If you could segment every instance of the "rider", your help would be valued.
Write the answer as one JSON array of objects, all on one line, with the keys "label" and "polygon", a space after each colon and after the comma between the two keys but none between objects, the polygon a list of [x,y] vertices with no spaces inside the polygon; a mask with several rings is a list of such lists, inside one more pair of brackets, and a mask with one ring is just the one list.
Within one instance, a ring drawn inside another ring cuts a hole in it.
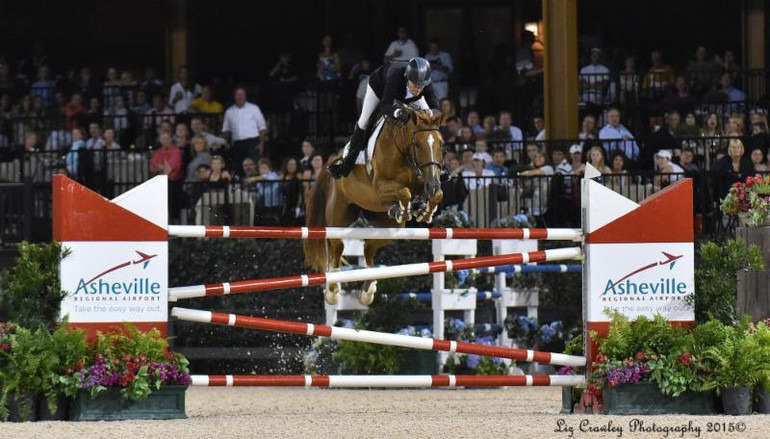
[{"label": "rider", "polygon": [[361,114],[356,124],[348,145],[344,148],[342,156],[332,164],[327,167],[328,172],[336,179],[346,176],[350,173],[354,166],[356,158],[366,145],[365,133],[371,115],[377,108],[382,113],[402,122],[406,121],[409,116],[408,112],[393,104],[395,100],[408,104],[412,103],[422,109],[438,113],[438,102],[430,84],[431,70],[429,62],[425,59],[420,57],[416,57],[407,62],[401,61],[393,61],[385,64],[373,71],[369,78],[367,89],[363,102]]}]

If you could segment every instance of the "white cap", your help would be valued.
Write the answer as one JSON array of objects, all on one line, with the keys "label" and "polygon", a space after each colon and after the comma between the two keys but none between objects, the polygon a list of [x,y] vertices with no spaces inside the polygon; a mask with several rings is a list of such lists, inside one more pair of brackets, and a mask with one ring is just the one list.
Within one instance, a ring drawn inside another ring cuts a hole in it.
[{"label": "white cap", "polygon": [[571,154],[578,153],[582,153],[582,146],[579,144],[574,144],[570,147],[569,152]]},{"label": "white cap", "polygon": [[480,153],[476,152],[478,153],[474,153],[472,157],[473,160],[480,160],[486,163],[486,157],[484,154]]},{"label": "white cap", "polygon": [[655,155],[658,157],[663,157],[668,159],[671,160],[672,156],[671,152],[668,150],[661,150]]}]

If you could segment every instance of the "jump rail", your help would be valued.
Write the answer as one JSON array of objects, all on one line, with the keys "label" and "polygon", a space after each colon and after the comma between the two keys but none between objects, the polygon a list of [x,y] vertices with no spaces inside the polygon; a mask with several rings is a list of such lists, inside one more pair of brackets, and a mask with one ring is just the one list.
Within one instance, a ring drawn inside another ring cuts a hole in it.
[{"label": "jump rail", "polygon": [[583,255],[580,247],[564,248],[535,251],[526,253],[514,253],[510,254],[402,265],[361,269],[348,271],[338,271],[323,273],[315,273],[278,278],[260,279],[169,288],[169,301],[175,301],[181,299],[262,291],[323,285],[329,283],[341,283],[423,275],[434,273],[493,266],[574,259]]},{"label": "jump rail", "polygon": [[553,273],[582,272],[583,267],[582,264],[546,264],[544,265],[514,265],[491,267],[485,267],[474,269],[474,272],[485,274],[496,274],[503,273],[507,274],[524,273]]},{"label": "jump rail", "polygon": [[312,324],[230,314],[188,309],[175,307],[171,311],[172,316],[185,321],[214,324],[284,333],[324,337],[340,340],[355,341],[417,349],[453,352],[507,358],[519,361],[533,361],[538,363],[568,366],[586,366],[585,357],[521,349],[485,345],[463,342],[411,336]]},{"label": "jump rail", "polygon": [[582,232],[578,229],[497,228],[374,228],[316,227],[277,227],[255,226],[223,226],[169,225],[168,230],[169,236],[188,238],[258,238],[291,239],[375,239],[408,240],[457,239],[525,239],[582,241]]},{"label": "jump rail", "polygon": [[273,387],[282,386],[305,387],[350,388],[362,388],[375,387],[386,388],[399,387],[450,387],[507,386],[581,386],[585,384],[585,377],[581,375],[491,375],[485,376],[463,375],[374,375],[352,376],[328,375],[191,375],[192,386],[258,386]]},{"label": "jump rail", "polygon": [[[421,302],[428,302],[432,300],[432,292],[414,292],[412,293],[402,293],[391,295],[383,295],[383,298],[391,299],[391,297],[397,300],[407,301],[411,299],[414,299]],[[492,300],[501,298],[502,294],[495,291],[478,291],[476,295],[477,300]]]}]

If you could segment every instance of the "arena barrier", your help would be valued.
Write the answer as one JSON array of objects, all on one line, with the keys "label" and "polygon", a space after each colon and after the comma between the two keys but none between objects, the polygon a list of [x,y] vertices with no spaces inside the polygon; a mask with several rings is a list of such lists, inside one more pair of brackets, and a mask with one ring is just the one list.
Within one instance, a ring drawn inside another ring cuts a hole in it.
[{"label": "arena barrier", "polygon": [[[160,175],[110,201],[66,177],[57,174],[53,178],[53,237],[72,253],[61,261],[62,289],[69,292],[62,302],[61,315],[91,335],[129,321],[140,329],[158,328],[166,334],[169,300],[263,290],[378,279],[498,266],[571,259],[584,255],[583,296],[584,331],[597,331],[601,336],[608,332],[611,311],[631,317],[661,315],[672,323],[693,324],[694,312],[685,299],[694,293],[692,205],[692,180],[682,179],[638,204],[593,181],[602,175],[588,164],[581,186],[584,219],[581,231],[570,229],[395,229],[168,226],[167,178]],[[487,239],[551,239],[583,241],[582,248],[568,248],[356,270],[184,287],[168,288],[168,236],[248,237],[305,239],[344,238],[401,239]],[[523,361],[580,366],[590,364],[596,348],[588,343],[585,357],[389,334],[327,326],[174,308],[171,315],[186,320],[424,349],[501,357]]]},{"label": "arena barrier", "polygon": [[223,386],[236,387],[241,386],[280,387],[316,387],[339,388],[365,388],[376,387],[380,388],[465,387],[512,386],[581,386],[585,384],[585,378],[581,375],[419,375],[364,375],[360,376],[352,375],[297,375],[191,375],[191,382],[193,386]]},{"label": "arena barrier", "polygon": [[347,328],[271,319],[174,307],[171,311],[172,316],[184,321],[213,324],[284,333],[331,338],[337,340],[354,341],[416,349],[480,355],[546,364],[577,367],[586,365],[586,357],[529,350],[486,345],[457,341],[444,340]]}]

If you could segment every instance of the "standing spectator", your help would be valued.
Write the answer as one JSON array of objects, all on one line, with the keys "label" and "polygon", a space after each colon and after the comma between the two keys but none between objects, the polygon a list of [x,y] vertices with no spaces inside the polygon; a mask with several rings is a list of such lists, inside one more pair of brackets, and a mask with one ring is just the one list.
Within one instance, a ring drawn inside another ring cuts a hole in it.
[{"label": "standing spectator", "polygon": [[533,116],[532,123],[534,130],[535,135],[534,138],[535,141],[544,141],[546,133],[545,132],[544,118],[542,114],[537,115]]},{"label": "standing spectator", "polygon": [[302,213],[302,186],[300,183],[300,173],[297,159],[293,157],[287,157],[282,163],[279,177],[280,181],[280,191],[282,195],[282,199],[281,204],[282,206],[281,225],[293,225],[297,222],[297,218],[304,216]]},{"label": "standing spectator", "polygon": [[394,61],[408,61],[419,55],[419,51],[416,45],[408,36],[408,32],[406,27],[400,26],[397,30],[398,39],[391,42],[385,54],[384,60],[385,62]]},{"label": "standing spectator", "polygon": [[91,75],[91,71],[89,67],[85,67],[80,70],[78,82],[75,89],[83,98],[85,100],[89,101],[93,98],[98,98],[99,91]]},{"label": "standing spectator", "polygon": [[292,61],[292,55],[290,51],[286,50],[282,50],[280,53],[279,58],[276,64],[270,72],[269,77],[280,84],[291,84],[297,82],[298,78],[298,75]]},{"label": "standing spectator", "polygon": [[204,126],[203,122],[201,118],[196,116],[191,119],[190,123],[190,127],[192,131],[192,136],[200,136],[205,139],[209,149],[218,150],[224,147],[228,142],[223,138],[212,134],[204,130]]},{"label": "standing spectator", "polygon": [[569,150],[570,156],[570,165],[572,169],[572,175],[582,176],[584,173],[585,167],[582,161],[582,153],[583,149],[580,144],[572,144]]},{"label": "standing spectator", "polygon": [[731,50],[726,50],[723,57],[721,58],[717,56],[715,57],[714,62],[721,74],[728,73],[732,76],[731,77],[733,83],[737,82],[740,78],[741,68],[739,64],[735,61],[734,52]]},{"label": "standing spectator", "polygon": [[338,81],[340,78],[340,62],[338,53],[333,48],[332,43],[332,39],[330,35],[324,35],[322,42],[322,50],[318,53],[317,64],[317,78],[322,81]]},{"label": "standing spectator", "polygon": [[84,136],[81,128],[75,127],[77,128],[72,129],[71,135],[72,143],[65,157],[66,165],[68,174],[74,178],[79,178],[80,150],[86,147],[85,141],[83,140]]},{"label": "standing spectator", "polygon": [[620,123],[620,111],[616,108],[611,108],[607,115],[607,119],[608,123],[599,131],[599,139],[604,141],[603,145],[605,152],[609,155],[616,149],[622,150],[627,157],[632,160],[636,160],[639,155],[639,148],[634,139],[634,137],[628,129]]},{"label": "standing spectator", "polygon": [[686,75],[692,91],[697,95],[702,95],[716,83],[717,73],[716,66],[711,60],[707,59],[707,49],[703,46],[697,46],[695,53],[695,59],[689,63],[686,69]]},{"label": "standing spectator", "polygon": [[303,172],[306,170],[310,170],[311,168],[310,160],[311,160],[314,154],[315,150],[311,142],[307,140],[304,140],[301,145],[302,158],[300,159],[299,164]]},{"label": "standing spectator", "polygon": [[56,86],[56,82],[50,79],[50,69],[45,65],[41,65],[37,71],[37,81],[34,82],[31,87],[30,94],[33,97],[38,96],[42,98],[47,105],[53,102]]},{"label": "standing spectator", "polygon": [[208,150],[208,146],[205,138],[201,136],[196,135],[192,140],[191,157],[186,169],[186,181],[193,181],[197,180],[197,170],[200,165],[211,165],[212,159],[212,155]]},{"label": "standing spectator", "polygon": [[535,181],[524,181],[524,187],[528,186],[532,188],[532,196],[530,202],[530,213],[538,219],[539,225],[543,225],[543,221],[542,216],[547,212],[548,202],[548,193],[550,186],[550,178],[554,173],[553,167],[548,164],[545,156],[542,152],[538,151],[533,158],[532,163],[535,168],[521,172],[517,175],[524,177],[531,177]]},{"label": "standing spectator", "polygon": [[[450,172],[450,180],[442,182],[442,191],[444,195],[442,206],[444,208],[455,206],[459,208],[463,203],[467,194],[467,189],[461,176],[463,169],[457,157],[453,157],[448,160],[447,165]],[[502,151],[503,157],[505,157],[504,151]]]},{"label": "standing spectator", "polygon": [[214,99],[213,88],[209,85],[207,85],[202,88],[202,94],[191,102],[190,107],[190,111],[194,112],[212,114],[223,114],[224,108],[222,104]]},{"label": "standing spectator", "polygon": [[429,42],[429,52],[423,57],[430,62],[431,68],[431,84],[437,99],[439,100],[448,96],[449,84],[449,76],[453,71],[453,66],[451,56],[446,52],[441,50],[439,37],[432,37]]},{"label": "standing spectator", "polygon": [[672,85],[674,81],[674,71],[672,67],[663,63],[663,58],[660,50],[653,50],[650,57],[652,65],[644,77],[643,86],[648,98],[656,99],[663,95],[668,87]]},{"label": "standing spectator", "polygon": [[622,105],[626,105],[638,102],[639,86],[639,75],[635,66],[635,57],[627,57],[624,62],[624,68],[619,72],[620,95],[619,99]]},{"label": "standing spectator", "polygon": [[256,188],[257,192],[262,204],[269,212],[274,213],[276,208],[280,207],[282,199],[281,195],[279,177],[277,173],[273,171],[271,159],[264,157],[258,160],[259,176],[257,177]]},{"label": "standing spectator", "polygon": [[[484,127],[480,124],[481,120],[480,119],[479,114],[476,110],[472,110],[468,112],[466,119],[466,123],[473,131],[476,136],[484,135]],[[494,125],[494,118],[493,120],[493,127]]]},{"label": "standing spectator", "polygon": [[590,64],[587,65],[580,69],[581,97],[581,102],[598,105],[603,104],[605,90],[610,78],[609,75],[610,71],[607,67],[600,63],[601,49],[597,48],[592,48],[590,55]]},{"label": "standing spectator", "polygon": [[174,112],[178,114],[180,113],[187,112],[194,98],[202,94],[202,90],[201,86],[191,81],[189,77],[189,71],[187,66],[181,66],[178,71],[178,81],[171,86],[168,103],[174,108]]},{"label": "standing spectator", "polygon": [[348,78],[349,79],[357,84],[355,96],[356,96],[356,108],[358,112],[362,112],[363,103],[366,93],[371,72],[371,64],[369,60],[363,60],[357,64],[350,70]]},{"label": "standing spectator", "polygon": [[159,93],[162,93],[163,87],[163,81],[158,78],[154,69],[154,68],[147,66],[144,72],[144,77],[139,86],[139,90],[144,91],[147,96],[152,96]]},{"label": "standing spectator", "polygon": [[264,153],[264,143],[267,136],[267,127],[264,116],[258,106],[247,101],[245,89],[238,87],[234,93],[234,104],[225,112],[222,132],[232,139],[231,156],[233,163],[241,163],[244,157],[249,156],[256,159]]}]

